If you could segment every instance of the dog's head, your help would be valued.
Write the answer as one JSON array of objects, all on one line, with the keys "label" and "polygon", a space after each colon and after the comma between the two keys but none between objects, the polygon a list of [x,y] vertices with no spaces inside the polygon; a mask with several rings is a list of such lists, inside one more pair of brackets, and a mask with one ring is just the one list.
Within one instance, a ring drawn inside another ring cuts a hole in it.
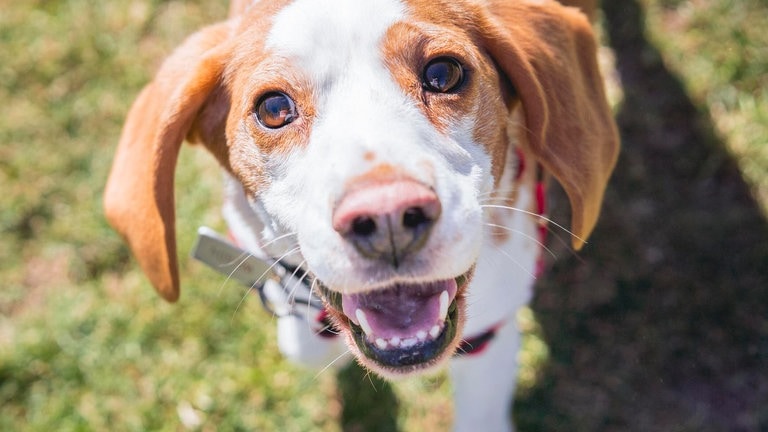
[{"label": "dog's head", "polygon": [[[109,220],[125,236],[145,272],[163,297],[173,302],[178,296],[179,286],[175,240],[173,174],[180,145],[184,139],[203,143],[242,185],[247,195],[261,207],[273,230],[295,234],[302,259],[321,283],[332,314],[361,361],[381,374],[393,376],[430,367],[451,355],[459,342],[465,292],[483,241],[482,199],[499,185],[511,140],[531,155],[563,185],[571,204],[574,247],[579,248],[596,223],[606,182],[615,162],[618,143],[596,62],[596,46],[588,21],[575,10],[544,1],[474,3],[436,0],[295,0],[252,3],[232,19],[194,34],[164,63],[155,80],[144,89],[129,114],[106,191],[105,205]],[[519,124],[508,121],[513,115],[523,119]]]}]

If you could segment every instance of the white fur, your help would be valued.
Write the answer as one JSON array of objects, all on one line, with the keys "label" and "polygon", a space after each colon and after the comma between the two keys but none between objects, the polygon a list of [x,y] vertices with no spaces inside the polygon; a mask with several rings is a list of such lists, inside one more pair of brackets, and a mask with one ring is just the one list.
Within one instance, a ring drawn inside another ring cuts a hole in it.
[{"label": "white fur", "polygon": [[[514,180],[517,173],[517,157],[513,148],[509,148],[505,168],[499,185],[515,185],[516,201],[512,203],[490,199],[487,204],[510,206],[523,211],[495,208],[485,208],[485,223],[502,225],[509,238],[501,244],[496,244],[491,234],[495,227],[486,225],[484,241],[468,297],[467,315],[468,320],[465,326],[465,334],[470,335],[478,334],[506,319],[513,319],[517,310],[529,303],[532,293],[532,286],[535,280],[536,265],[541,249],[537,232],[538,219],[524,211],[529,211],[534,208],[535,193],[533,189],[535,173],[531,170],[524,172],[523,185],[515,184]],[[511,125],[520,120],[515,116]],[[515,126],[509,130],[516,130]]]},{"label": "white fur", "polygon": [[471,432],[475,431],[492,432],[508,432],[514,429],[510,412],[517,379],[517,354],[520,347],[520,333],[513,318],[499,328],[496,336],[485,351],[481,354],[452,360],[450,366],[450,376],[453,384],[455,409],[454,430],[458,432]]},{"label": "white fur", "polygon": [[[251,202],[238,182],[227,176],[225,217],[237,239],[257,255],[277,257],[299,244],[302,250],[288,258],[294,265],[306,260],[306,266],[324,283],[336,290],[349,293],[367,290],[404,280],[416,282],[455,278],[477,263],[476,272],[469,290],[465,337],[471,337],[498,323],[504,323],[485,353],[451,361],[456,396],[456,431],[506,431],[512,428],[509,412],[516,379],[516,360],[520,337],[514,322],[515,311],[529,300],[538,250],[535,219],[528,214],[507,210],[482,210],[480,204],[492,192],[491,158],[473,138],[473,118],[460,119],[446,135],[437,130],[393,79],[379,57],[381,38],[391,24],[405,18],[403,5],[395,0],[378,0],[364,3],[357,0],[296,0],[278,14],[266,41],[268,49],[296,65],[314,87],[316,116],[308,143],[267,161],[271,184]],[[415,179],[433,187],[442,205],[442,215],[418,257],[397,270],[361,257],[331,227],[333,207],[344,194],[346,181],[384,163],[397,167]],[[317,366],[346,352],[339,339],[323,339],[315,335],[312,328],[290,316],[278,319],[279,347],[288,358]],[[503,244],[494,244],[487,225],[491,211],[513,231]],[[534,191],[521,189],[515,206],[530,210]],[[513,184],[515,156],[511,148],[502,184]],[[374,162],[366,161],[368,151],[376,154]],[[286,234],[290,234],[280,242],[265,244]]]},{"label": "white fur", "polygon": [[[367,290],[405,280],[415,282],[454,278],[467,271],[479,254],[482,215],[478,206],[478,195],[490,188],[490,159],[471,138],[473,122],[469,119],[448,136],[440,134],[396,83],[379,57],[381,39],[391,24],[403,17],[400,3],[393,0],[381,0],[363,3],[356,1],[298,0],[279,13],[268,36],[268,48],[278,55],[295,62],[317,89],[316,111],[322,114],[317,118],[307,145],[271,163],[270,170],[273,176],[270,186],[260,194],[261,201],[268,212],[290,231],[297,233],[303,256],[314,273],[335,290],[349,293]],[[396,271],[390,266],[360,258],[352,246],[343,240],[330,226],[334,205],[343,196],[346,181],[382,163],[396,166],[415,179],[434,188],[440,200],[445,216],[433,230],[420,260],[411,260]],[[377,154],[374,162],[366,162],[364,156],[369,151]]]}]

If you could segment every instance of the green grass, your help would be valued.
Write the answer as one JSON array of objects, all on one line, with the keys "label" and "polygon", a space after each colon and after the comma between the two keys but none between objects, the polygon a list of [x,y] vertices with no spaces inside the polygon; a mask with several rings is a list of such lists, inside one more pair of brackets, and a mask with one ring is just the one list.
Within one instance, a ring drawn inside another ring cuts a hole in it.
[{"label": "green grass", "polygon": [[665,54],[665,59],[671,67],[683,77],[690,95],[698,105],[708,108],[717,131],[724,138],[729,148],[739,160],[740,167],[751,184],[766,213],[768,213],[768,33],[764,30],[768,19],[768,3],[762,0],[701,0],[693,2],[676,0],[646,0],[651,38]]},{"label": "green grass", "polygon": [[[219,213],[219,178],[214,161],[198,148],[183,149],[176,185],[184,191],[177,206],[183,285],[182,301],[168,306],[154,294],[123,244],[102,218],[100,196],[123,119],[130,103],[164,56],[192,30],[226,16],[225,2],[184,1],[0,0],[0,100],[4,101],[0,123],[0,303],[0,430],[258,430],[303,431],[370,430],[372,417],[383,430],[443,430],[451,423],[450,387],[443,376],[387,385],[352,368],[338,377],[331,371],[319,375],[295,367],[280,359],[274,340],[274,323],[253,297],[242,302],[241,289],[185,258],[199,224],[224,228]],[[671,67],[682,75],[695,102],[711,113],[718,131],[735,154],[764,206],[768,206],[768,117],[766,76],[768,8],[758,0],[677,2],[648,0],[650,31]],[[528,311],[520,318],[529,335],[523,357],[521,396],[537,384],[539,366],[550,356],[533,314]],[[356,405],[354,393],[361,388],[363,393]],[[375,411],[388,400],[385,413]]]}]

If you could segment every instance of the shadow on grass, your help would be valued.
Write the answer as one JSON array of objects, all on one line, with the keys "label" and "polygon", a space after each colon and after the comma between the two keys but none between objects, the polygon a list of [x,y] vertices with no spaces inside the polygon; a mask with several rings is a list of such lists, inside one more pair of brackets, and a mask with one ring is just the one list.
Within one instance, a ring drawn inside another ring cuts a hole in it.
[{"label": "shadow on grass", "polygon": [[390,384],[373,374],[366,372],[354,362],[339,371],[338,378],[339,391],[343,405],[341,420],[341,424],[343,432],[394,432],[398,431],[397,424],[398,402]]},{"label": "shadow on grass", "polygon": [[[636,1],[603,1],[607,32],[614,50],[626,98],[617,116],[624,148],[597,229],[587,248],[574,259],[564,250],[546,278],[540,281],[533,306],[551,350],[550,361],[535,389],[517,399],[515,410],[519,430],[626,431],[768,431],[768,245],[768,225],[734,161],[714,132],[709,117],[694,106],[679,80],[665,68],[658,51],[643,36],[643,13]],[[554,218],[568,220],[561,213]]]}]

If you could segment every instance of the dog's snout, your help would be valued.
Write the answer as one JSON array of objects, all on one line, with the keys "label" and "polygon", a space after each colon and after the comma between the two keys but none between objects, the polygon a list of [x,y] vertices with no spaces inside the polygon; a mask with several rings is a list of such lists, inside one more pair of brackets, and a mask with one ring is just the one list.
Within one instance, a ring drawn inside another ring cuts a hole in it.
[{"label": "dog's snout", "polygon": [[396,180],[355,188],[344,196],[335,210],[333,216],[333,228],[355,247],[366,258],[387,261],[397,268],[405,256],[419,250],[426,242],[432,227],[439,218],[441,211],[440,201],[432,189],[414,180]]}]

